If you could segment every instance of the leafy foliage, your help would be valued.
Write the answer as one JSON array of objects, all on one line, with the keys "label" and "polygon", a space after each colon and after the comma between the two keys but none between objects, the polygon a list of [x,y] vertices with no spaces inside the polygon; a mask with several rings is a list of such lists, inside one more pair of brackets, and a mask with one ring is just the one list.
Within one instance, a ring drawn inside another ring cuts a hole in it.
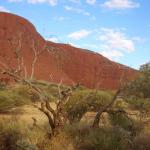
[{"label": "leafy foliage", "polygon": [[69,120],[72,122],[73,121],[79,121],[82,117],[87,111],[96,111],[101,107],[105,105],[109,102],[110,102],[112,96],[108,92],[100,91],[96,91],[96,92],[92,90],[85,89],[83,90],[79,90],[74,93],[69,101],[66,105],[66,108],[69,116]]},{"label": "leafy foliage", "polygon": [[150,63],[148,63],[140,67],[141,74],[140,75],[137,79],[133,81],[126,87],[125,92],[126,90],[126,95],[129,96],[133,96],[141,98],[150,98]]}]

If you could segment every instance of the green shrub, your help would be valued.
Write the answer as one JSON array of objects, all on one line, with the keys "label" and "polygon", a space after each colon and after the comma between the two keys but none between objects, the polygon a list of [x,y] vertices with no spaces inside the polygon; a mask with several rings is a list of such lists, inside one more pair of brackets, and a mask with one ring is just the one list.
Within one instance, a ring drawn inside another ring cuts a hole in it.
[{"label": "green shrub", "polygon": [[119,126],[124,129],[128,130],[132,130],[129,128],[132,128],[132,124],[133,120],[129,119],[125,114],[121,113],[113,113],[115,114],[111,114],[110,117],[111,121],[113,126]]},{"label": "green shrub", "polygon": [[10,111],[10,109],[15,107],[25,105],[23,104],[28,104],[30,103],[30,99],[29,90],[26,86],[17,85],[17,86],[0,91],[0,112],[6,112]]},{"label": "green shrub", "polygon": [[71,97],[69,101],[66,105],[66,109],[68,113],[70,121],[79,121],[82,117],[87,111],[96,111],[100,109],[100,107],[104,106],[105,105],[110,101],[112,96],[107,92],[102,91],[98,91],[96,92],[92,90],[87,90],[88,89],[84,90],[77,90]]},{"label": "green shrub", "polygon": [[127,101],[130,105],[132,109],[136,109],[140,111],[144,111],[142,112],[146,111],[145,112],[150,110],[150,98],[141,98],[133,97],[133,96],[129,98],[126,98],[126,103]]},{"label": "green shrub", "polygon": [[126,96],[131,97],[129,96],[134,96],[140,98],[150,98],[150,63],[148,63],[140,67],[140,72],[141,70],[139,77],[135,80],[128,84],[128,86],[126,86],[125,91],[124,90]]}]

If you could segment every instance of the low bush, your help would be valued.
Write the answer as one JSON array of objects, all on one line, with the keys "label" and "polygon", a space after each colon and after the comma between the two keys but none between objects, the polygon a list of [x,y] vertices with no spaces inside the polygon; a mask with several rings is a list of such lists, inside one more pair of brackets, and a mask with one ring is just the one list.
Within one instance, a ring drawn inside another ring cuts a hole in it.
[{"label": "low bush", "polygon": [[129,143],[130,135],[126,131],[121,128],[117,127],[113,128],[100,128],[94,129],[82,124],[76,124],[66,128],[66,133],[72,138],[74,145],[77,150],[124,150],[129,149],[131,145]]},{"label": "low bush", "polygon": [[132,130],[129,128],[132,128],[133,120],[129,119],[125,114],[121,113],[114,113],[116,114],[111,114],[110,116],[111,122],[113,126],[118,126],[126,130],[130,130],[128,131]]},{"label": "low bush", "polygon": [[9,120],[0,120],[0,150],[74,150],[74,148],[71,142],[71,140],[69,136],[64,132],[63,131],[50,140],[49,139],[47,133],[47,129],[45,129],[45,125],[40,127],[35,127],[29,126],[25,124],[22,122],[18,121],[18,119],[12,119],[12,118]]},{"label": "low bush", "polygon": [[82,117],[87,111],[96,111],[98,110],[105,105],[111,101],[112,95],[107,92],[102,91],[98,91],[96,92],[92,90],[89,90],[85,89],[83,90],[77,90],[71,97],[69,101],[66,105],[66,109],[68,113],[69,117],[69,119],[71,122],[75,121],[79,121]]},{"label": "low bush", "polygon": [[15,119],[11,119],[9,120],[1,120],[0,129],[0,149],[3,150],[25,150],[23,149],[30,150],[36,150],[36,145],[32,144],[28,139],[25,134],[27,130],[27,129],[24,125],[24,124],[20,122]]},{"label": "low bush", "polygon": [[142,98],[146,99],[144,98],[150,98],[150,63],[148,63],[140,67],[140,72],[139,77],[135,80],[129,83],[125,88],[124,92],[127,97],[133,96],[135,97]]},{"label": "low bush", "polygon": [[133,149],[138,150],[149,150],[150,148],[150,133],[145,134],[141,135],[140,135],[136,137],[135,137],[133,145]]},{"label": "low bush", "polygon": [[0,92],[0,112],[9,112],[11,108],[18,107],[16,106],[21,106],[25,104],[29,104],[31,102],[30,99],[29,91],[28,87],[21,85],[16,85],[15,87],[6,89],[1,91]]}]

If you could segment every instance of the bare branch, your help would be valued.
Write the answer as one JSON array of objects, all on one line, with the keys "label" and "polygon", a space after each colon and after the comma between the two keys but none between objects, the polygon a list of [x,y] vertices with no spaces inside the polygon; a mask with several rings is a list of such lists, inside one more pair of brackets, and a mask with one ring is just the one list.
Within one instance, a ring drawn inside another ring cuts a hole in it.
[{"label": "bare branch", "polygon": [[115,94],[110,103],[105,106],[98,111],[95,117],[92,127],[98,127],[99,126],[100,118],[101,114],[106,111],[107,111],[107,109],[111,107],[114,103],[116,100],[118,95],[120,94],[121,90],[120,88]]},{"label": "bare branch", "polygon": [[36,60],[37,62],[38,53],[35,47],[35,41],[33,39],[32,49],[34,53],[34,56],[33,61],[31,67],[31,74],[30,78],[32,81],[34,74],[35,66]]},{"label": "bare branch", "polygon": [[61,91],[62,79],[61,79],[58,85],[59,98],[61,98],[62,94],[61,96]]},{"label": "bare branch", "polygon": [[49,125],[51,126],[52,132],[54,128],[55,130],[55,125],[51,116],[49,112],[49,110],[48,112],[45,108],[45,105],[43,101],[41,104],[41,107],[38,109],[41,111],[46,115],[49,121]]},{"label": "bare branch", "polygon": [[43,47],[41,51],[40,51],[36,48],[36,44],[34,40],[33,39],[32,48],[32,49],[34,53],[33,61],[31,67],[31,74],[30,78],[32,81],[33,78],[35,69],[35,65],[37,61],[38,57],[42,52],[46,50],[46,45],[47,47],[46,43],[47,42],[45,42]]}]

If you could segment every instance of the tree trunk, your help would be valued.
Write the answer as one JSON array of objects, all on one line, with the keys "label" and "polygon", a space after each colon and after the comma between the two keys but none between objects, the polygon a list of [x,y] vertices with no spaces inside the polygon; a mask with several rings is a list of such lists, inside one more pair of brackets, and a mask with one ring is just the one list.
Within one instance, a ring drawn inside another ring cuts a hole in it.
[{"label": "tree trunk", "polygon": [[121,90],[119,89],[115,94],[111,101],[108,105],[104,106],[103,108],[98,111],[95,117],[92,127],[97,128],[99,127],[100,118],[102,113],[104,112],[113,105],[118,95],[120,94]]}]

